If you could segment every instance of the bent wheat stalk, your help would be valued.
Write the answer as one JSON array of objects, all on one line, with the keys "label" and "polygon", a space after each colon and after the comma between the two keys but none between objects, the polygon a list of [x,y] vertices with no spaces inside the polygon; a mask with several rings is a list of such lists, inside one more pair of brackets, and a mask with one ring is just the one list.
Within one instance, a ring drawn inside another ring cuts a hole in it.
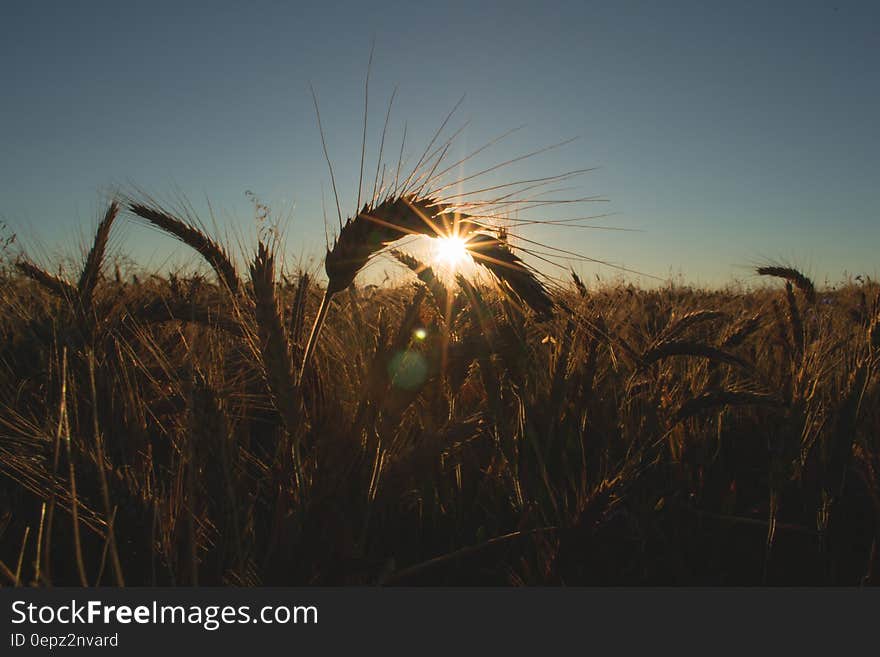
[{"label": "bent wheat stalk", "polygon": [[154,204],[149,205],[132,201],[128,203],[128,210],[163,231],[173,236],[197,251],[209,263],[216,273],[221,284],[234,294],[238,291],[239,281],[235,266],[223,247],[209,237],[199,226],[175,217]]},{"label": "bent wheat stalk", "polygon": [[705,410],[723,406],[766,406],[777,407],[784,406],[784,402],[780,398],[768,393],[747,390],[729,389],[716,389],[706,391],[697,396],[682,403],[674,415],[672,421],[674,425],[698,414]]},{"label": "bent wheat stalk", "polygon": [[641,356],[641,363],[643,367],[648,366],[663,359],[675,356],[685,356],[700,357],[708,360],[721,362],[744,369],[751,369],[749,363],[735,356],[710,345],[688,340],[665,340],[645,351]]},{"label": "bent wheat stalk", "polygon": [[357,275],[373,257],[391,244],[408,235],[439,237],[455,236],[464,241],[475,261],[492,273],[501,286],[527,305],[542,318],[548,317],[554,306],[553,301],[534,271],[512,252],[504,240],[487,233],[491,229],[468,215],[455,210],[454,206],[440,202],[431,197],[406,194],[399,196],[391,196],[374,206],[365,205],[356,217],[347,219],[325,259],[325,270],[328,277],[328,284],[306,345],[299,377],[305,372],[313,353],[333,297],[350,286]]},{"label": "bent wheat stalk", "polygon": [[798,288],[810,304],[814,304],[816,300],[816,293],[815,286],[812,280],[795,268],[776,265],[769,265],[759,267],[755,270],[758,275],[775,277],[784,279]]},{"label": "bent wheat stalk", "polygon": [[36,282],[44,287],[53,294],[58,297],[69,300],[75,299],[77,295],[77,291],[75,287],[67,281],[60,277],[54,275],[25,259],[20,259],[15,262],[15,267],[25,276]]}]

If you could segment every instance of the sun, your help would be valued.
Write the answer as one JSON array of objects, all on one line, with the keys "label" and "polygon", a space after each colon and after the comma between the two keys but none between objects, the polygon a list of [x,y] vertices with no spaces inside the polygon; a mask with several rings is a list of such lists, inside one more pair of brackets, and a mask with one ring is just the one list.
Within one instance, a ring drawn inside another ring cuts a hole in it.
[{"label": "sun", "polygon": [[438,237],[433,239],[433,259],[435,264],[443,268],[454,272],[471,259],[465,239],[455,236],[450,236],[446,237]]}]

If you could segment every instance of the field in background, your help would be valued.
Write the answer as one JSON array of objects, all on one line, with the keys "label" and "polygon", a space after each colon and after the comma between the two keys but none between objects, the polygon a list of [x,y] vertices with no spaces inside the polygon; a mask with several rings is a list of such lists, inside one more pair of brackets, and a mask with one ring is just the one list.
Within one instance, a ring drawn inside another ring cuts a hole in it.
[{"label": "field in background", "polygon": [[348,286],[331,305],[311,366],[300,379],[295,371],[324,290],[306,274],[278,271],[270,245],[262,245],[246,272],[229,271],[200,248],[218,275],[163,277],[114,272],[104,262],[101,228],[81,273],[63,279],[23,261],[3,268],[0,363],[0,575],[5,583],[166,585],[411,584],[641,585],[876,584],[880,575],[880,307],[876,283],[859,280],[825,291],[791,270],[768,270],[775,285],[749,291],[708,291],[669,285],[652,291],[614,284],[589,289],[578,280],[556,294],[557,310],[544,322],[497,288],[464,280],[444,285],[427,269],[398,288]]}]

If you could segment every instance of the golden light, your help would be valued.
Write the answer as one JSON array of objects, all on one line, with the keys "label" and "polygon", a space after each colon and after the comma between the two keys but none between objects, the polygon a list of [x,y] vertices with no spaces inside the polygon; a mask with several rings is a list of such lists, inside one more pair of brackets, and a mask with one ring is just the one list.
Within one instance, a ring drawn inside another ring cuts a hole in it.
[{"label": "golden light", "polygon": [[471,259],[471,257],[468,251],[466,241],[459,237],[455,236],[439,237],[433,239],[433,259],[435,264],[453,272]]}]

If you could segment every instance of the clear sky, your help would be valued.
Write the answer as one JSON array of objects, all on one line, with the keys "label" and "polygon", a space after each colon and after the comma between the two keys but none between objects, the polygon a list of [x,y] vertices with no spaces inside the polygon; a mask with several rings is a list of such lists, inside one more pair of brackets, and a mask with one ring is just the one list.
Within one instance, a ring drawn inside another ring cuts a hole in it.
[{"label": "clear sky", "polygon": [[[577,135],[579,141],[487,176],[487,184],[600,166],[561,196],[603,195],[609,204],[547,209],[548,218],[616,211],[607,222],[645,232],[615,232],[539,227],[528,237],[656,274],[710,285],[748,276],[749,264],[768,258],[801,266],[819,281],[848,273],[880,274],[877,252],[880,234],[880,6],[877,2],[644,2],[364,3],[236,2],[2,2],[0,17],[0,217],[25,237],[72,253],[96,221],[109,189],[134,185],[163,198],[182,192],[200,209],[209,198],[221,229],[249,238],[257,231],[246,189],[286,218],[288,257],[320,256],[325,245],[320,195],[332,200],[309,88],[315,86],[345,212],[351,214],[356,199],[363,112],[363,84],[371,43],[375,39],[368,136],[370,183],[387,100],[399,84],[385,154],[398,148],[404,120],[414,158],[462,94],[467,96],[451,126],[470,121],[450,157],[462,155],[509,128],[527,126],[465,168],[463,174]],[[164,262],[169,240],[128,220],[113,247],[145,264]],[[590,276],[595,269],[575,263],[577,270]]]}]

